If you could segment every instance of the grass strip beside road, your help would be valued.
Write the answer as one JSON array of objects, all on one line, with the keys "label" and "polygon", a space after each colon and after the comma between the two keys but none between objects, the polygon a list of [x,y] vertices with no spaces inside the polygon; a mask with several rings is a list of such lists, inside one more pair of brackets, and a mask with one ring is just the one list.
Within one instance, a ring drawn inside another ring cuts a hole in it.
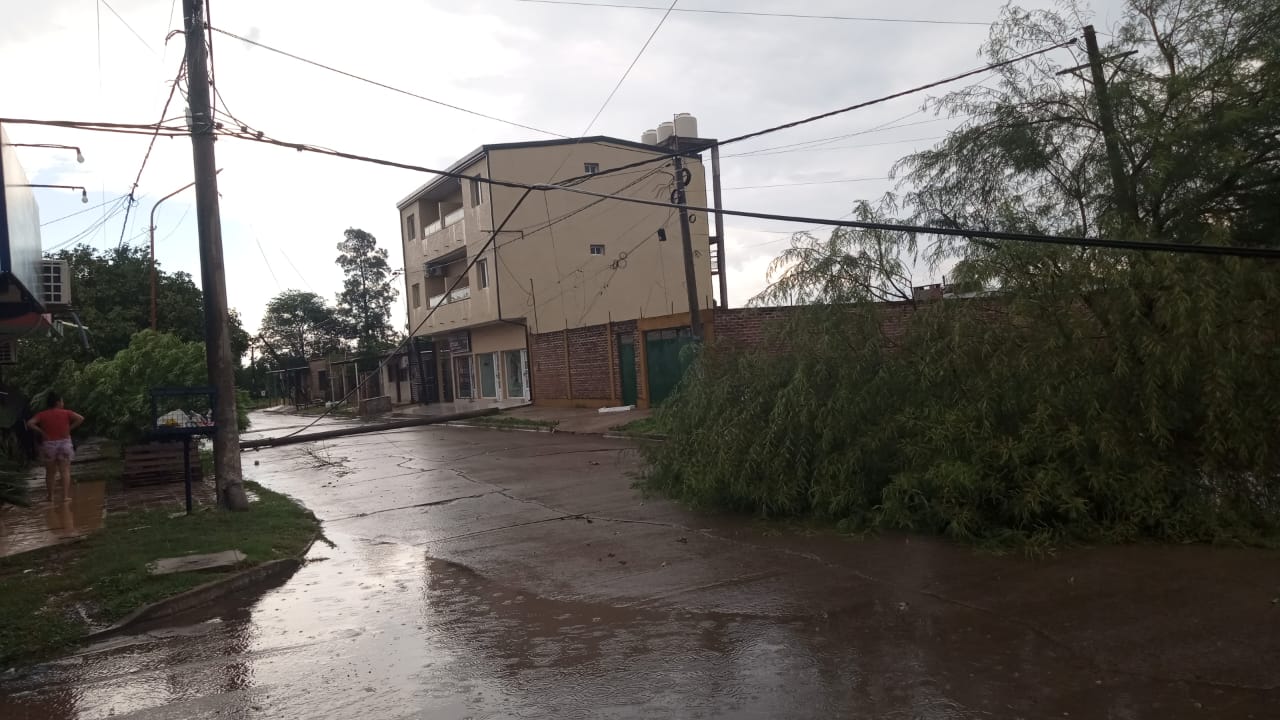
[{"label": "grass strip beside road", "polygon": [[513,429],[554,429],[560,421],[533,419],[503,415],[495,415],[459,421],[459,424],[486,427]]},{"label": "grass strip beside road", "polygon": [[112,624],[138,608],[231,574],[227,572],[192,572],[158,576],[148,575],[147,566],[156,559],[237,549],[248,557],[238,571],[268,561],[297,556],[314,537],[320,525],[311,513],[283,495],[248,482],[258,499],[247,512],[239,513],[205,509],[188,516],[169,517],[182,510],[181,506],[134,511],[106,516],[104,528],[79,541],[0,559],[0,668],[47,657],[79,641],[94,630]]},{"label": "grass strip beside road", "polygon": [[611,431],[642,436],[658,436],[665,435],[667,431],[665,424],[661,423],[656,415],[652,415],[623,424],[612,427]]}]

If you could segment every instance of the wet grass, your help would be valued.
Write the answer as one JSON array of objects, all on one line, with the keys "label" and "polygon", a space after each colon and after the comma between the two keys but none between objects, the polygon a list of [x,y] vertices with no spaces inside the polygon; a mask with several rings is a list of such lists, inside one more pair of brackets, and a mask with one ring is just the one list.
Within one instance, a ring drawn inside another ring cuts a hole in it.
[{"label": "wet grass", "polygon": [[610,431],[645,436],[659,436],[664,435],[667,431],[666,426],[658,420],[657,415],[650,415],[650,416],[632,421],[625,424],[612,427]]},{"label": "wet grass", "polygon": [[501,415],[495,415],[476,418],[460,421],[459,424],[487,427],[514,429],[552,429],[559,425],[559,421],[533,419]]},{"label": "wet grass", "polygon": [[318,532],[318,523],[310,513],[283,495],[248,482],[258,499],[246,513],[236,513],[207,509],[188,516],[169,517],[183,508],[135,511],[106,517],[104,528],[77,542],[0,559],[0,668],[47,657],[83,638],[92,628],[109,625],[138,608],[224,576],[230,573],[180,573],[164,576],[149,576],[147,565],[160,558],[238,549],[248,557],[244,567],[299,554]]}]

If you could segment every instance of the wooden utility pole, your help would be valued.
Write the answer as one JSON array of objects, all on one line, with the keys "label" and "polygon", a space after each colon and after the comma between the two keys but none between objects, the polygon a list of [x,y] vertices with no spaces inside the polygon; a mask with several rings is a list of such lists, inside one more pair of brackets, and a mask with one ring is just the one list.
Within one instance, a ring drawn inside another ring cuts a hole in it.
[{"label": "wooden utility pole", "polygon": [[673,137],[675,181],[674,201],[679,207],[679,216],[688,304],[692,335],[695,341],[702,340],[702,331],[697,289],[697,277],[692,244],[691,229],[687,207],[683,159],[679,149],[679,137]]},{"label": "wooden utility pole", "polygon": [[203,0],[183,0],[183,6],[188,76],[188,96],[195,179],[196,202],[204,312],[206,359],[209,383],[217,392],[214,416],[216,427],[213,444],[214,462],[219,504],[233,510],[248,510],[248,501],[243,487],[236,405],[235,365],[230,346],[229,316],[220,228],[220,216],[214,144],[214,118],[211,103]]},{"label": "wooden utility pole", "polygon": [[1094,27],[1088,24],[1083,29],[1094,89],[1108,162],[1114,188],[1114,195],[1117,206],[1127,222],[1136,227],[1139,221],[1138,214],[1118,142],[1112,105],[1109,96],[1104,69],[1104,59],[1100,51]]}]

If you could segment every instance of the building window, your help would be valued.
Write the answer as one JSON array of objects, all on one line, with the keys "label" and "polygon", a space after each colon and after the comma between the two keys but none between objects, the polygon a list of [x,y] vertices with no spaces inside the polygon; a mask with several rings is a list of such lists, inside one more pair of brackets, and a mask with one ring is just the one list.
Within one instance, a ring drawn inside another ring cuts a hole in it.
[{"label": "building window", "polygon": [[602,244],[590,244],[590,254],[594,256],[603,256],[605,253],[605,246]]},{"label": "building window", "polygon": [[487,259],[482,259],[476,262],[477,279],[480,288],[487,288],[489,285],[489,277],[487,267]]},{"label": "building window", "polygon": [[407,237],[410,241],[416,238],[416,222],[414,214],[408,214],[406,221],[406,227]]},{"label": "building window", "polygon": [[482,200],[482,184],[479,176],[477,176],[471,180],[471,206],[475,207],[481,204]]},{"label": "building window", "polygon": [[411,288],[412,302],[414,308],[419,308],[421,305],[421,288],[420,284],[414,283]]},{"label": "building window", "polygon": [[600,169],[599,163],[589,162],[584,163],[584,173],[590,175],[598,173]]}]

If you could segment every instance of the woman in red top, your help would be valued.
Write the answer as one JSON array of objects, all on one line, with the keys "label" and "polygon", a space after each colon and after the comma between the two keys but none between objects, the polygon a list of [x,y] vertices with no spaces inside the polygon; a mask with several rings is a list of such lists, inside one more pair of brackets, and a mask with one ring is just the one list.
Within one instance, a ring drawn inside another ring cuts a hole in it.
[{"label": "woman in red top", "polygon": [[26,425],[32,429],[40,433],[44,439],[41,445],[41,457],[45,463],[48,500],[53,501],[54,479],[60,474],[62,478],[63,497],[64,501],[70,501],[72,488],[70,466],[74,456],[74,451],[70,437],[70,432],[83,423],[85,418],[76,413],[65,409],[63,401],[55,392],[49,392],[47,400],[48,408],[35,415]]}]

